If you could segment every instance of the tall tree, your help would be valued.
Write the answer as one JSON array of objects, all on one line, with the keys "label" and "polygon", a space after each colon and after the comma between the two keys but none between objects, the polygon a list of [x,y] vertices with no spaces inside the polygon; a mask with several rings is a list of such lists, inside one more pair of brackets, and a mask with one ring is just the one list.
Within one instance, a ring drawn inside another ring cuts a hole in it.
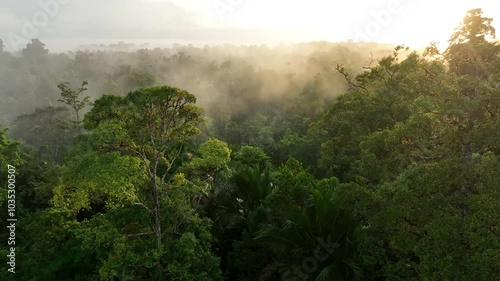
[{"label": "tall tree", "polygon": [[[183,150],[186,141],[192,136],[199,133],[198,125],[203,121],[200,117],[202,110],[194,105],[196,98],[191,94],[183,90],[166,86],[142,89],[130,93],[125,97],[105,96],[95,102],[95,106],[85,117],[84,123],[86,129],[102,137],[102,149],[108,149],[108,151],[120,151],[138,157],[145,169],[145,176],[148,180],[148,187],[136,191],[136,204],[142,207],[151,217],[151,230],[155,237],[157,250],[159,255],[164,251],[163,238],[166,234],[162,227],[162,209],[168,197],[171,183],[174,179],[176,162]],[[158,259],[157,263],[158,269],[161,273],[165,265]]]},{"label": "tall tree", "polygon": [[462,75],[469,75],[480,78],[490,78],[500,71],[500,46],[491,40],[495,39],[495,29],[492,25],[493,18],[484,17],[482,9],[469,10],[461,23],[449,40],[450,45],[444,54],[453,72]]},{"label": "tall tree", "polygon": [[60,90],[61,99],[59,101],[71,107],[75,113],[76,123],[79,127],[81,120],[81,110],[87,106],[91,104],[90,98],[91,97],[87,96],[80,100],[79,95],[88,90],[87,86],[89,82],[83,81],[81,87],[75,90],[71,89],[68,82],[59,83],[58,87]]},{"label": "tall tree", "polygon": [[42,108],[38,108],[32,113],[19,115],[14,122],[14,126],[12,129],[12,136],[17,139],[21,139],[35,150],[35,159],[38,164],[45,163],[53,165],[60,164],[64,155],[69,149],[73,139],[75,136],[74,131],[65,124],[71,120],[71,116],[66,107],[55,107],[49,106]]},{"label": "tall tree", "polygon": [[49,50],[45,48],[45,44],[43,43],[38,39],[32,39],[30,44],[29,42],[26,47],[22,51],[22,53],[23,57],[30,62],[37,63],[43,62],[47,59],[49,52]]}]

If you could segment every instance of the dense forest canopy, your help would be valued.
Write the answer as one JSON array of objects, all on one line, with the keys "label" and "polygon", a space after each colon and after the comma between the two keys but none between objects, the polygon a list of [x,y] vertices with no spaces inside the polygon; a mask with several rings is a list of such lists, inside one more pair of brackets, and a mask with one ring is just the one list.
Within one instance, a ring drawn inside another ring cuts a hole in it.
[{"label": "dense forest canopy", "polygon": [[[336,43],[320,42],[275,46],[181,46],[123,51],[119,45],[103,50],[83,50],[67,53],[51,53],[39,39],[34,39],[19,53],[6,53],[0,40],[0,173],[2,210],[7,210],[12,194],[17,201],[15,275],[3,269],[0,280],[244,280],[342,280],[498,280],[500,271],[500,47],[490,18],[484,17],[481,9],[470,10],[450,38],[448,48],[442,53],[434,43],[421,53],[407,48],[373,43]],[[7,264],[13,248],[1,247],[2,264]],[[5,183],[14,177],[17,186],[14,194]],[[1,225],[10,225],[6,211],[0,214]],[[10,233],[0,232],[0,240],[8,241]],[[15,167],[15,172],[6,172],[5,167]]]},{"label": "dense forest canopy", "polygon": [[[40,40],[34,39],[19,53],[1,52],[0,60],[1,85],[0,94],[3,98],[0,110],[0,120],[9,124],[21,113],[28,114],[38,107],[51,106],[58,106],[59,91],[56,86],[63,82],[68,82],[75,87],[80,85],[83,80],[88,82],[88,95],[94,100],[105,94],[110,93],[120,95],[139,88],[165,84],[185,89],[197,96],[198,102],[210,113],[224,118],[253,110],[257,105],[283,100],[284,96],[297,95],[314,87],[315,83],[322,87],[314,91],[323,96],[333,97],[343,92],[346,88],[346,83],[336,73],[335,68],[336,64],[345,64],[355,72],[359,72],[370,61],[390,54],[394,46],[374,43],[337,43],[319,42],[283,45],[274,47],[260,46],[241,46],[227,45],[198,47],[177,45],[170,48],[140,49],[127,51],[118,45],[102,50],[82,50],[66,53],[51,53]],[[225,108],[220,107],[221,102],[225,103]]]}]

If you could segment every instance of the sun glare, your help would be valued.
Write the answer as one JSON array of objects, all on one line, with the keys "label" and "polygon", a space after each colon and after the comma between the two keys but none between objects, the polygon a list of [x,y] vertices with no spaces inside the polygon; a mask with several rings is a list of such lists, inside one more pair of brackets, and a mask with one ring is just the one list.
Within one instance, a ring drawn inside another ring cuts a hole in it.
[{"label": "sun glare", "polygon": [[302,41],[314,40],[337,41],[355,40],[408,45],[416,48],[427,46],[432,42],[438,42],[438,47],[443,50],[448,46],[448,40],[468,10],[480,7],[485,7],[485,16],[496,17],[490,13],[496,11],[491,3],[480,3],[485,1],[460,1],[452,2],[424,0],[420,1],[374,1],[369,3],[362,1],[352,1],[343,3],[315,0],[307,1],[272,1],[255,0],[242,3],[240,8],[219,24],[274,31],[281,40]]}]

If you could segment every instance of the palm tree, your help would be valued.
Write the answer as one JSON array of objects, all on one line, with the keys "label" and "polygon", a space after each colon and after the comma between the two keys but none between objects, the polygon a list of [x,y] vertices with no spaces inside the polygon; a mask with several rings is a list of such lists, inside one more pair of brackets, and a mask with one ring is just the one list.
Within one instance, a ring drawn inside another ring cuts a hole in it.
[{"label": "palm tree", "polygon": [[234,253],[234,243],[244,241],[253,241],[252,237],[246,238],[244,233],[254,233],[259,230],[259,225],[266,221],[268,211],[263,204],[264,199],[272,192],[273,187],[269,168],[254,166],[243,167],[232,176],[230,184],[216,185],[212,188],[211,192],[203,197],[204,207],[203,211],[213,222],[212,234],[214,239],[214,247],[221,258],[221,266],[225,275],[228,280],[234,280],[240,274],[234,264],[235,258],[231,258]]},{"label": "palm tree", "polygon": [[311,192],[309,201],[305,210],[290,211],[280,227],[271,225],[258,232],[256,239],[265,241],[276,255],[276,262],[268,266],[263,270],[260,280],[275,280],[278,274],[282,280],[313,280],[317,281],[330,280],[361,280],[363,274],[355,262],[356,256],[356,238],[360,229],[352,214],[334,206],[332,192],[328,190],[315,189]]}]

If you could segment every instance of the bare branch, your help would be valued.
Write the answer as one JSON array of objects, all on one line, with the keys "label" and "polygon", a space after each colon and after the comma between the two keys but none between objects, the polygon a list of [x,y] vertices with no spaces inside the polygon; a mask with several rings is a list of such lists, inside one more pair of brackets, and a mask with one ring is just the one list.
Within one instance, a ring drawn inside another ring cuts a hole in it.
[{"label": "bare branch", "polygon": [[369,90],[365,87],[364,86],[355,84],[350,78],[348,73],[346,71],[342,66],[343,65],[339,64],[336,67],[336,69],[339,73],[343,75],[345,79],[351,87],[355,88],[359,88],[364,90],[367,91]]},{"label": "bare branch", "polygon": [[142,232],[144,233],[128,234],[124,234],[125,237],[134,237],[141,236],[152,235],[156,233],[152,232]]}]

